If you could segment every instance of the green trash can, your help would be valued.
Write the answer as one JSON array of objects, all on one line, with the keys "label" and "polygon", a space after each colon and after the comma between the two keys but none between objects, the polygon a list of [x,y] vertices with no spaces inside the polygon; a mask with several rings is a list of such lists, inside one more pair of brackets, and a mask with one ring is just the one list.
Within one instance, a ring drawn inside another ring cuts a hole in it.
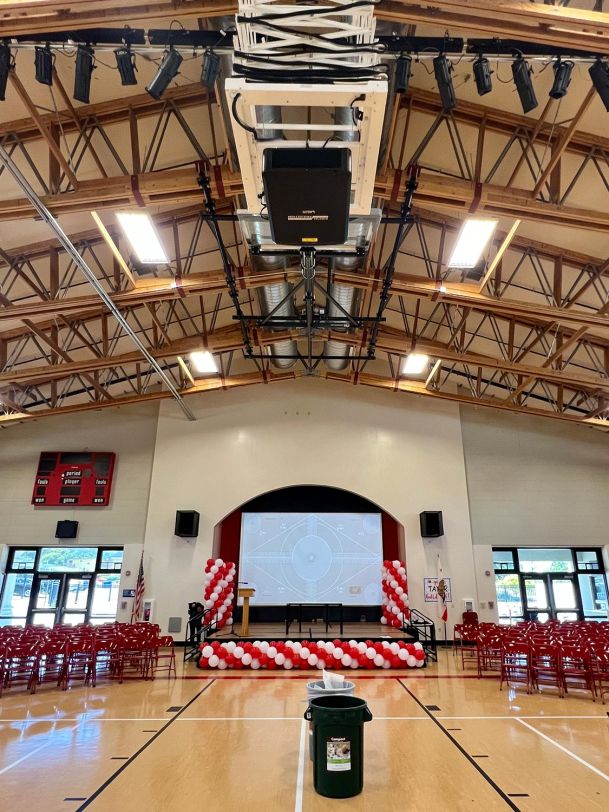
[{"label": "green trash can", "polygon": [[365,700],[353,696],[335,695],[311,699],[304,718],[312,722],[314,742],[314,789],[321,795],[332,798],[345,798],[352,797],[360,793],[363,787],[363,724],[373,718]]}]

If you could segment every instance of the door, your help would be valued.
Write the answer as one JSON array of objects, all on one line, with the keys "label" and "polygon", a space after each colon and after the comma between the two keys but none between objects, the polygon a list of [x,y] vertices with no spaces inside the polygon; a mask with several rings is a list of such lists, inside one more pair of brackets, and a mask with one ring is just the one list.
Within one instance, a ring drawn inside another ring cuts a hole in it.
[{"label": "door", "polygon": [[550,619],[551,608],[549,600],[549,593],[547,581],[547,576],[538,575],[532,576],[523,576],[525,600],[525,619],[541,622],[546,622]]},{"label": "door", "polygon": [[34,578],[33,599],[30,610],[29,623],[51,627],[55,624],[60,602],[62,596],[64,575],[53,576],[36,574]]},{"label": "door", "polygon": [[91,582],[91,576],[79,576],[65,575],[65,584],[60,609],[60,616],[57,622],[69,625],[76,625],[85,622],[86,614],[88,607]]},{"label": "door", "polygon": [[552,613],[554,618],[560,621],[575,621],[580,619],[581,611],[577,587],[575,580],[575,575],[555,574],[551,574],[548,576],[550,588],[550,596],[552,607]]}]

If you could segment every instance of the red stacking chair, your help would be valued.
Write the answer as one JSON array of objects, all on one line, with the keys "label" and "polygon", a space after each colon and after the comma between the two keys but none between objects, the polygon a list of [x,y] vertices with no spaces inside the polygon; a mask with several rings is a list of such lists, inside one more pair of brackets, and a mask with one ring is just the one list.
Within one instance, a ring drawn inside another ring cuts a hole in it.
[{"label": "red stacking chair", "polygon": [[117,674],[119,683],[122,683],[125,677],[132,677],[147,678],[152,654],[152,638],[144,631],[135,627],[131,630],[127,629],[119,634],[118,641],[118,665]]},{"label": "red stacking chair", "polygon": [[477,649],[478,655],[478,676],[482,678],[483,672],[490,671],[500,672],[502,660],[503,639],[500,632],[498,630],[481,632],[478,639]]},{"label": "red stacking chair", "polygon": [[532,687],[539,690],[540,685],[545,685],[557,688],[559,697],[564,698],[561,670],[561,665],[560,650],[557,644],[549,642],[533,642],[531,645],[531,679]]},{"label": "red stacking chair", "polygon": [[37,685],[53,681],[60,688],[64,679],[67,663],[67,641],[61,637],[51,637],[50,639],[41,641],[39,652],[39,663]]},{"label": "red stacking chair", "polygon": [[173,670],[173,676],[177,678],[176,663],[174,640],[172,636],[167,635],[154,640],[154,648],[152,652],[152,659],[150,667],[150,675],[153,680],[158,671],[167,671],[167,678],[169,679]]},{"label": "red stacking chair", "polygon": [[67,661],[62,682],[62,689],[67,690],[70,680],[79,678],[83,679],[84,684],[91,682],[95,686],[95,665],[96,653],[93,646],[93,636],[77,634],[67,640]]},{"label": "red stacking chair", "polygon": [[530,661],[531,659],[530,646],[528,642],[513,642],[505,641],[502,652],[500,689],[501,691],[504,681],[510,686],[514,684],[526,685],[527,694],[532,690]]},{"label": "red stacking chair", "polygon": [[583,647],[578,644],[560,644],[560,665],[564,694],[568,693],[568,686],[590,691],[594,702],[596,693],[589,656]]},{"label": "red stacking chair", "polygon": [[6,644],[3,686],[9,688],[16,683],[24,683],[31,692],[35,691],[38,678],[38,669],[39,657],[38,652],[39,642],[26,642],[16,641]]},{"label": "red stacking chair", "polygon": [[605,642],[598,642],[590,645],[590,667],[595,688],[603,704],[605,694],[609,694],[609,643]]}]

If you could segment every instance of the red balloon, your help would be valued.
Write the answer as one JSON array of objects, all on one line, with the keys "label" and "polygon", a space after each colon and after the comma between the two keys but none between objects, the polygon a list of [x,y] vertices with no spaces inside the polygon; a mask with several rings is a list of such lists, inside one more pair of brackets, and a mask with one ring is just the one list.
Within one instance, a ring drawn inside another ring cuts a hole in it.
[{"label": "red balloon", "polygon": [[266,666],[268,670],[275,670],[277,666],[274,660],[270,659],[269,660],[267,666]]},{"label": "red balloon", "polygon": [[208,666],[208,662],[209,662],[207,658],[201,657],[199,661],[199,666],[202,668],[207,668]]},{"label": "red balloon", "polygon": [[401,663],[399,657],[395,656],[394,655],[391,659],[391,667],[396,668],[400,667]]},{"label": "red balloon", "polygon": [[415,652],[415,658],[419,661],[421,661],[425,659],[425,654],[423,650],[418,648]]}]

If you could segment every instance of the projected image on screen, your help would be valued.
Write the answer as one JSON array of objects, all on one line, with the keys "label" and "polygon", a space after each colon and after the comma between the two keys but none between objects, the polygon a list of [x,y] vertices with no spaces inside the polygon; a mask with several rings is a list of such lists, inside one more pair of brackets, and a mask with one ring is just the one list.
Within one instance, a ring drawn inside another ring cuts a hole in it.
[{"label": "projected image on screen", "polygon": [[382,556],[381,514],[297,513],[243,513],[242,522],[239,581],[255,588],[256,594],[253,602],[259,605],[278,605],[294,602],[338,602],[348,605],[377,605],[381,604],[380,571]]}]

